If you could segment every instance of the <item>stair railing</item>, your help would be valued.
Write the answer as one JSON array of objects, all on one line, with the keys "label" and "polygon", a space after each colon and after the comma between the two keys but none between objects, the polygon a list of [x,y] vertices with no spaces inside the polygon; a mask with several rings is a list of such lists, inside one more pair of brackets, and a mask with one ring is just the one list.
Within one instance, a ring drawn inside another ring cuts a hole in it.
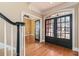
[{"label": "stair railing", "polygon": [[4,15],[1,13],[0,12],[0,17],[10,24],[16,26],[17,26],[17,41],[16,54],[18,56],[20,56],[20,27],[25,25],[24,24],[23,22],[13,22]]}]

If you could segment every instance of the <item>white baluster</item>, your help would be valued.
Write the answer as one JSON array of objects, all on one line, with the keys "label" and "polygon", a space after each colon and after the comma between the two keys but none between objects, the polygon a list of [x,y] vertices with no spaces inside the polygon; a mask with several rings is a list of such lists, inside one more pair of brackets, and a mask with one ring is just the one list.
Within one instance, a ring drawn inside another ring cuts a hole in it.
[{"label": "white baluster", "polygon": [[11,56],[13,56],[13,25],[11,25]]},{"label": "white baluster", "polygon": [[6,38],[6,21],[4,21],[4,46],[5,44],[4,49],[4,56],[6,56],[6,43],[7,45]]},{"label": "white baluster", "polygon": [[24,57],[25,55],[25,26],[23,26],[23,34],[24,46]]}]

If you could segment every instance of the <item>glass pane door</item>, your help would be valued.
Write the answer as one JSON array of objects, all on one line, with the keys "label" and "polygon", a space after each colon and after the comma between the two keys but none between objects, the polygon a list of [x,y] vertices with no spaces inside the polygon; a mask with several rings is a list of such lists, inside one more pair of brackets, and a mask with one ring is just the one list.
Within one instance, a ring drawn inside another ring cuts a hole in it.
[{"label": "glass pane door", "polygon": [[63,17],[57,18],[57,38],[61,38],[70,39],[70,16],[67,16]]},{"label": "glass pane door", "polygon": [[35,38],[39,40],[40,38],[40,20],[38,20],[34,23],[37,23],[34,25],[36,26],[35,29],[36,27],[35,31],[36,29],[35,34]]},{"label": "glass pane door", "polygon": [[48,42],[49,42],[61,45],[65,47],[72,48],[72,14],[68,14],[70,15],[65,15],[53,18],[49,19],[48,18],[45,22],[45,41]]},{"label": "glass pane door", "polygon": [[54,37],[54,19],[50,19],[52,20],[46,20],[46,36]]}]

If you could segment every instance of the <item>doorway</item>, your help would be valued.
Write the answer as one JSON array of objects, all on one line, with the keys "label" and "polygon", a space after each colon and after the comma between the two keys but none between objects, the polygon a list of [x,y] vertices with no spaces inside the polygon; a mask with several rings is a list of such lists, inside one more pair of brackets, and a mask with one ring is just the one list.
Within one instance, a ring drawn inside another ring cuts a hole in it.
[{"label": "doorway", "polygon": [[72,48],[72,14],[68,14],[70,15],[65,15],[53,18],[49,19],[46,19],[45,22],[45,41],[48,42],[60,45],[65,47],[73,49]]},{"label": "doorway", "polygon": [[34,35],[35,31],[35,21],[30,19],[31,18],[27,19],[28,18],[24,19],[25,27],[25,31],[26,43],[30,43],[28,44],[33,43],[35,42],[35,33]]}]

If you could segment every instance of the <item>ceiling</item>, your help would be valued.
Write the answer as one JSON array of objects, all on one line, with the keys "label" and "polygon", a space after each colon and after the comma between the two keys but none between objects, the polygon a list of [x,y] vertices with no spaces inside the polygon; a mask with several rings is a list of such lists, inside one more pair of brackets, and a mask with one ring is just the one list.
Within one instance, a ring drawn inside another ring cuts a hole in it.
[{"label": "ceiling", "polygon": [[75,2],[27,2],[27,10],[31,11],[39,15],[41,16],[39,17],[45,16],[50,13],[51,15],[53,12],[51,14],[51,11],[54,11],[55,13],[55,10],[59,10],[62,9],[60,10],[67,8],[73,7],[77,4],[79,3],[77,2],[73,3]]},{"label": "ceiling", "polygon": [[64,2],[30,2],[29,5],[30,5],[29,8],[30,6],[33,10],[33,8],[40,12],[43,12],[49,10],[49,9],[57,6],[58,5],[62,4]]}]

